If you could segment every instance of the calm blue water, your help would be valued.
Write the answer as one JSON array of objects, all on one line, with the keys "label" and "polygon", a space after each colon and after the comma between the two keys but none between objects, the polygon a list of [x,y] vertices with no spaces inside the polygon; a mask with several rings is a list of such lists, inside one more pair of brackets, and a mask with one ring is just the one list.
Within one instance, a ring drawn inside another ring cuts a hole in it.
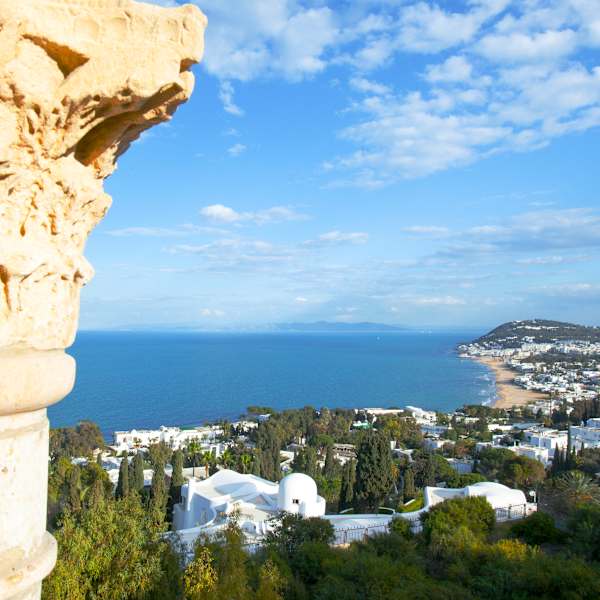
[{"label": "calm blue water", "polygon": [[460,359],[453,351],[457,343],[474,338],[476,333],[448,334],[384,333],[334,334],[203,334],[141,333],[103,333],[81,332],[70,352],[78,362],[77,384],[69,396],[48,410],[52,427],[71,425],[82,419],[90,419],[98,423],[106,436],[119,429],[156,427],[163,425],[193,425],[220,418],[236,418],[251,404],[267,405],[277,409],[300,407],[307,405],[337,407],[394,406],[415,405],[429,409],[449,410],[466,403],[482,403],[494,396],[494,380],[486,368],[472,361]]}]

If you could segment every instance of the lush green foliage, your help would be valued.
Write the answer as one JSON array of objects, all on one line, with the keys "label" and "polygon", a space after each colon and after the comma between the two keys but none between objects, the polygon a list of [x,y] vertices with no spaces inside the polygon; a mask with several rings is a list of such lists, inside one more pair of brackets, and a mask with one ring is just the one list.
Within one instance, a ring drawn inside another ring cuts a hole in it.
[{"label": "lush green foliage", "polygon": [[469,497],[463,498],[451,499],[436,505],[422,516],[424,538],[437,552],[446,551],[451,547],[457,544],[466,544],[476,540],[482,540],[490,533],[495,524],[495,512],[484,497]]},{"label": "lush green foliage", "polygon": [[564,536],[561,531],[557,529],[553,518],[548,514],[541,511],[537,511],[524,519],[515,523],[511,528],[511,532],[529,545],[538,545],[546,543],[554,543],[562,541]]},{"label": "lush green foliage", "polygon": [[113,600],[117,598],[137,599],[160,598],[174,598],[177,591],[162,590],[167,563],[173,560],[171,545],[159,540],[159,531],[148,518],[137,498],[131,496],[118,501],[111,500],[101,503],[92,510],[84,510],[78,515],[66,512],[55,534],[59,548],[59,556],[55,569],[45,582],[43,599],[48,600]]},{"label": "lush green foliage", "polygon": [[104,440],[99,428],[96,424],[89,421],[83,421],[74,427],[52,429],[50,432],[50,453],[51,457],[56,458],[63,456],[73,457],[86,456],[90,456],[95,448],[104,448]]},{"label": "lush green foliage", "polygon": [[363,437],[358,450],[356,473],[356,481],[354,493],[354,502],[356,510],[360,512],[375,512],[380,504],[390,492],[393,483],[391,469],[392,461],[389,440],[388,436],[383,432],[376,432],[372,431]]}]

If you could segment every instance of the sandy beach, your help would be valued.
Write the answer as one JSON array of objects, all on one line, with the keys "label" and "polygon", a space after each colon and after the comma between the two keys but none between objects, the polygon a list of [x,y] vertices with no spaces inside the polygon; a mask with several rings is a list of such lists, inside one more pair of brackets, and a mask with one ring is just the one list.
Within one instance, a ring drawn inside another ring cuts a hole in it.
[{"label": "sandy beach", "polygon": [[493,405],[496,408],[510,409],[513,406],[521,406],[537,400],[549,398],[547,394],[540,392],[527,390],[515,384],[514,379],[517,373],[506,365],[502,360],[488,357],[471,357],[490,368],[494,373],[496,381],[497,398]]}]

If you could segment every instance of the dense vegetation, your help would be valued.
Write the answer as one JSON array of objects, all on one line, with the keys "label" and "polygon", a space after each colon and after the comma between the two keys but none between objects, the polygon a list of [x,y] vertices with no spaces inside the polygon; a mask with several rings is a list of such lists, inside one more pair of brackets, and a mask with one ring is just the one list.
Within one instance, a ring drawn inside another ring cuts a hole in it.
[{"label": "dense vegetation", "polygon": [[536,343],[547,343],[555,341],[563,341],[576,340],[596,342],[600,342],[600,327],[592,327],[557,321],[538,319],[533,320],[515,321],[502,324],[483,336],[470,343],[487,346],[496,345],[508,348],[521,346],[526,336]]},{"label": "dense vegetation", "polygon": [[[93,425],[87,424],[53,434],[54,442],[49,481],[49,524],[59,543],[58,565],[44,585],[44,600],[185,600],[280,599],[290,600],[419,599],[583,599],[600,597],[600,489],[593,478],[600,469],[600,451],[574,451],[563,456],[549,473],[539,463],[506,450],[488,449],[478,453],[475,472],[459,476],[446,459],[474,455],[474,443],[489,437],[485,418],[497,415],[488,407],[464,407],[465,421],[452,423],[459,436],[455,444],[433,453],[422,448],[422,433],[414,420],[403,415],[381,417],[374,423],[362,414],[364,429],[351,429],[354,411],[306,409],[274,412],[243,442],[234,428],[224,422],[225,438],[236,440],[219,459],[192,443],[183,453],[158,444],[122,462],[116,490],[92,454]],[[423,486],[445,484],[453,487],[490,479],[539,494],[541,511],[513,525],[496,523],[493,509],[481,498],[448,501],[432,509],[424,519],[422,533],[413,535],[405,520],[395,519],[388,533],[344,548],[331,546],[332,528],[327,520],[284,517],[259,551],[249,553],[234,518],[220,539],[200,539],[191,561],[184,561],[181,549],[166,540],[173,504],[179,500],[184,465],[212,472],[223,466],[277,480],[280,476],[281,449],[302,441],[291,468],[313,476],[330,510],[376,510],[383,505],[404,512],[421,506]],[[357,457],[341,465],[335,458],[334,443],[354,444]],[[166,463],[173,465],[173,476],[155,476],[151,486],[144,486],[144,467],[162,474]],[[86,464],[72,464],[71,455],[88,455]],[[404,451],[392,454],[390,442]]]}]

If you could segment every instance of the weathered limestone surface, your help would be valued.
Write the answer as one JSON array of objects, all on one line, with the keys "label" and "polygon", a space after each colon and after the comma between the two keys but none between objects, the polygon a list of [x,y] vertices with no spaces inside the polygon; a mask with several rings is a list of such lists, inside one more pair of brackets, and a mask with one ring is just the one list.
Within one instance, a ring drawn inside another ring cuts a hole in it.
[{"label": "weathered limestone surface", "polygon": [[188,98],[193,88],[193,76],[187,69],[201,58],[206,18],[191,4],[173,10],[127,0],[0,0],[0,346],[24,345],[37,349],[64,348],[72,343],[77,325],[80,289],[94,273],[82,254],[87,236],[109,208],[112,199],[102,190],[102,180],[115,170],[115,159],[146,129],[169,118],[179,104]]},{"label": "weathered limestone surface", "polygon": [[63,351],[74,339],[78,318],[80,289],[94,274],[83,254],[86,238],[108,209],[112,199],[102,190],[103,179],[115,170],[116,160],[145,129],[168,119],[193,90],[193,77],[188,68],[201,59],[206,18],[193,5],[167,9],[128,0],[0,0],[0,600],[31,600],[39,598],[41,582],[55,563],[56,543],[45,530],[48,457],[48,426],[46,407],[60,400],[73,388],[76,362]]}]

